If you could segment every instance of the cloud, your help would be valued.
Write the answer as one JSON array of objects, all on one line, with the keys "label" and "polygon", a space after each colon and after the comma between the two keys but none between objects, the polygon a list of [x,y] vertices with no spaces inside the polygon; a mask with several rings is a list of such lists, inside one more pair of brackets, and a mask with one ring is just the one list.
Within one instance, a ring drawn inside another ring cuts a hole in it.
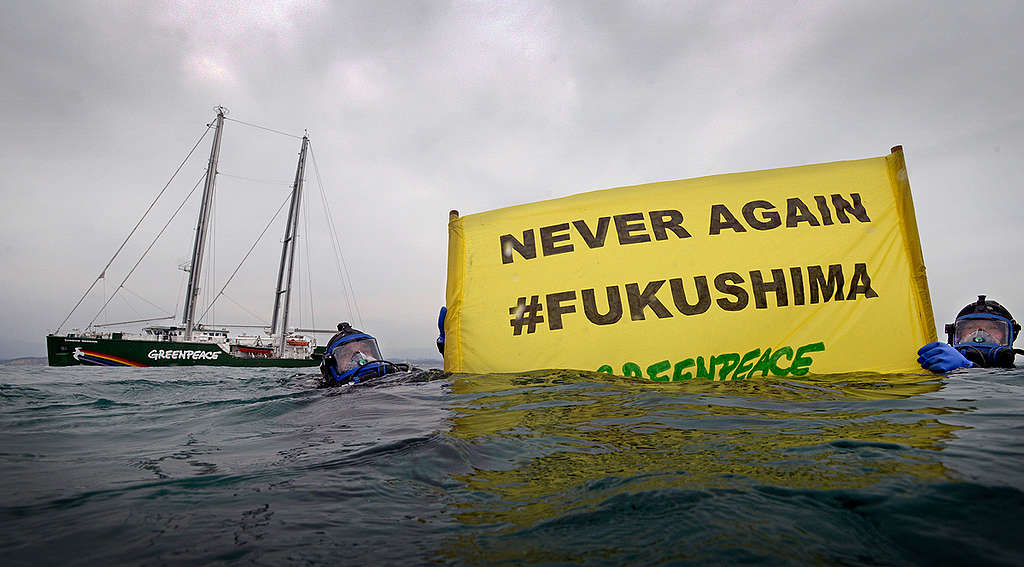
[{"label": "cloud", "polygon": [[[212,117],[212,107],[223,103],[234,118],[297,134],[309,129],[320,176],[330,197],[366,326],[398,353],[431,353],[437,308],[443,300],[448,209],[472,212],[595,189],[653,181],[882,155],[895,143],[905,146],[937,319],[984,291],[1011,308],[1023,309],[1015,244],[1024,234],[1016,212],[1016,158],[1024,149],[1016,56],[1024,44],[1015,30],[1023,9],[1014,3],[787,4],[634,2],[395,2],[81,3],[7,3],[0,7],[0,59],[6,80],[0,95],[0,120],[8,134],[0,158],[5,174],[0,190],[9,214],[0,227],[0,258],[7,268],[0,345],[36,335],[42,350],[42,335],[64,317]],[[221,172],[217,212],[228,228],[218,231],[217,282],[222,282],[280,202],[294,170],[299,141],[231,122],[225,132]],[[195,205],[189,203],[130,283],[132,291],[172,309],[181,282],[176,263],[189,252]],[[231,298],[257,314],[268,311],[281,231],[276,225],[266,236],[267,249],[241,271]],[[318,291],[314,308],[327,322],[350,315],[340,291]],[[203,171],[206,144],[171,192],[180,200]],[[311,223],[309,264],[329,261],[325,236]],[[155,225],[123,260],[129,267],[160,226]],[[320,217],[318,187],[308,176],[311,217]],[[218,317],[250,316],[229,301],[218,305]],[[145,311],[145,303],[129,294],[117,309]],[[313,290],[325,290],[339,278],[329,272]],[[178,201],[171,200],[158,211],[165,220]]]}]

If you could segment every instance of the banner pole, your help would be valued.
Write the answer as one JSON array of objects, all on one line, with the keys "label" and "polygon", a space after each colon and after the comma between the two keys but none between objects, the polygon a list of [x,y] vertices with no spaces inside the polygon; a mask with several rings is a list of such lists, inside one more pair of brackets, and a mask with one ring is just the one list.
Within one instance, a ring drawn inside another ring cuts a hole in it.
[{"label": "banner pole", "polygon": [[893,187],[896,192],[895,201],[899,210],[906,249],[911,265],[911,278],[916,289],[917,306],[922,316],[922,332],[927,342],[933,342],[937,340],[932,307],[915,212],[902,145],[892,146],[890,155],[886,159]]}]

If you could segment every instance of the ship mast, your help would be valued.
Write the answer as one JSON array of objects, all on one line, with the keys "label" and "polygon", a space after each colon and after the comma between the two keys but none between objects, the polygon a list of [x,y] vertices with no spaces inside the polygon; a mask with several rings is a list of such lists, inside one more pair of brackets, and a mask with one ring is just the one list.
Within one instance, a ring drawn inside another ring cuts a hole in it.
[{"label": "ship mast", "polygon": [[194,316],[199,293],[202,260],[206,238],[210,212],[212,205],[223,124],[227,109],[219,106],[216,109],[217,113],[214,139],[212,144],[206,176],[200,212],[195,233],[195,238],[192,257],[189,269],[189,279],[182,322],[185,330],[184,341],[190,341],[195,327]]},{"label": "ship mast", "polygon": [[[294,266],[295,247],[297,235],[299,211],[307,150],[309,141],[307,136],[303,136],[302,143],[291,198],[288,220],[284,237],[271,326],[271,335],[277,331],[280,318],[280,334],[278,344],[278,356],[283,355],[285,346]],[[282,303],[282,294],[284,298]]]}]

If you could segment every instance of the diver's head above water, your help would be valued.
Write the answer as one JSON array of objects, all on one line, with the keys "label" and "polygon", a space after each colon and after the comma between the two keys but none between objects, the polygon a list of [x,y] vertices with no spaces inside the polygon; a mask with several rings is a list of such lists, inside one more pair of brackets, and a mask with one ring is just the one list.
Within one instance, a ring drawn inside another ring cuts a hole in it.
[{"label": "diver's head above water", "polygon": [[957,315],[954,322],[945,325],[947,343],[934,342],[919,349],[919,363],[925,368],[934,372],[946,372],[959,368],[986,367],[1014,367],[1015,354],[1024,352],[1012,346],[1021,328],[1007,309],[995,301],[987,300],[985,295],[979,295],[977,300],[964,307]]},{"label": "diver's head above water", "polygon": [[989,367],[1013,367],[1015,353],[1012,345],[1020,330],[1020,326],[1013,318],[1009,311],[996,301],[987,300],[985,295],[979,295],[977,301],[967,305],[959,312],[954,322],[945,326],[948,343],[976,366]]},{"label": "diver's head above water", "polygon": [[383,360],[375,338],[370,335],[351,327],[350,323],[344,322],[338,325],[338,332],[328,342],[320,367],[324,382],[328,385],[336,385],[350,382],[359,383],[373,377],[384,376],[389,370],[389,363]]}]

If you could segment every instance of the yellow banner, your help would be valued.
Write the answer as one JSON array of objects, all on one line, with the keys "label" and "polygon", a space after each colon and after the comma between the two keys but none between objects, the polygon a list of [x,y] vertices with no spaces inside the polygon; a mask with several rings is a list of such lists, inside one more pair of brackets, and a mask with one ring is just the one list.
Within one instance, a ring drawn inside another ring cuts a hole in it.
[{"label": "yellow banner", "polygon": [[550,368],[584,369],[661,381],[700,379],[722,380],[860,371],[917,372],[916,350],[936,337],[914,210],[901,147],[884,157],[656,183],[597,191],[454,218],[449,225],[445,370],[456,372],[514,372]]}]

